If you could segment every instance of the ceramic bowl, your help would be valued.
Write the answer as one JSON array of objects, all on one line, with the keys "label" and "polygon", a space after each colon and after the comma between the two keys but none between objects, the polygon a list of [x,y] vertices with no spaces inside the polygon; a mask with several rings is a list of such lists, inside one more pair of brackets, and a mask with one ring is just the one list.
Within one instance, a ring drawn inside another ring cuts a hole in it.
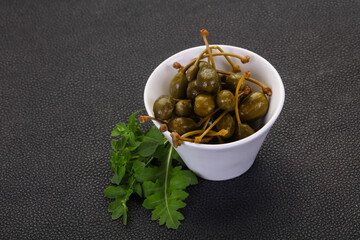
[{"label": "ceramic bowl", "polygon": [[[226,52],[234,53],[243,56],[250,55],[250,61],[244,65],[238,59],[232,58],[233,62],[241,66],[242,72],[250,69],[252,78],[256,79],[272,88],[272,95],[269,99],[269,108],[264,121],[264,126],[252,135],[244,139],[229,143],[221,144],[197,144],[189,142],[185,142],[176,148],[177,151],[189,169],[202,178],[210,180],[225,180],[234,178],[246,172],[252,166],[261,147],[268,133],[278,117],[284,104],[285,94],[283,83],[279,74],[273,66],[269,62],[259,55],[248,50],[239,47],[224,45],[218,45]],[[171,80],[177,71],[172,66],[174,62],[178,62],[185,66],[196,57],[206,48],[203,46],[187,49],[175,54],[164,61],[152,72],[146,84],[144,92],[144,100],[146,111],[150,116],[154,116],[153,110],[153,104],[160,95],[166,94],[170,95],[169,90],[169,85]],[[216,68],[227,71],[231,71],[231,67],[223,56],[214,57]],[[254,90],[262,90],[258,86],[250,83],[248,85]],[[169,131],[163,133],[168,140],[172,142]],[[159,128],[160,124],[154,120],[154,124]]]}]

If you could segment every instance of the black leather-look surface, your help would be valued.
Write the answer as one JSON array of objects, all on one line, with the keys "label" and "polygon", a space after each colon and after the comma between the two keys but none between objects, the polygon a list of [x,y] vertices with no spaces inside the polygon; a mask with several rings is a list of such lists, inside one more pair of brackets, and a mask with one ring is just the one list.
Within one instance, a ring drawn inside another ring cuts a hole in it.
[{"label": "black leather-look surface", "polygon": [[[360,88],[360,1],[191,1],[126,1],[122,0],[30,1],[0,1],[0,239],[360,239],[360,152],[359,148]],[[103,191],[110,183],[111,174],[109,165],[110,133],[117,122],[125,121],[132,112],[143,108],[143,90],[147,79],[155,67],[165,59],[178,51],[203,44],[198,31],[203,28],[210,30],[209,42],[239,46],[256,52],[271,62],[280,73],[286,89],[286,100],[282,113],[270,132],[253,166],[247,173],[233,180],[218,182],[200,180],[198,185],[190,188],[186,208],[182,210],[185,218],[178,230],[169,230],[151,220],[151,212],[142,207],[140,199],[134,197],[129,203],[129,223],[124,227],[120,221],[112,221],[106,207],[110,201],[103,195]]]}]

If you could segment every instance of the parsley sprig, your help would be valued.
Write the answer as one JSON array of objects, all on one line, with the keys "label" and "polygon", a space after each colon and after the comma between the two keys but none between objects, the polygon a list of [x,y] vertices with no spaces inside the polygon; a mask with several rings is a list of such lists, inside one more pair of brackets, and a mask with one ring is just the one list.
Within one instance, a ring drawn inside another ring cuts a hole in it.
[{"label": "parsley sprig", "polygon": [[123,224],[127,225],[128,211],[127,203],[134,192],[140,197],[144,198],[143,207],[152,211],[152,220],[159,220],[160,225],[166,224],[167,228],[177,229],[184,217],[178,210],[186,206],[184,201],[187,197],[188,193],[184,191],[189,185],[197,184],[197,177],[189,170],[183,170],[181,166],[175,166],[173,159],[183,163],[180,157],[172,146],[154,125],[144,134],[139,126],[140,124],[136,119],[136,112],[129,117],[128,125],[122,122],[117,124],[110,136],[117,137],[117,139],[113,139],[111,144],[113,149],[110,153],[110,163],[111,169],[114,174],[111,180],[112,185],[105,189],[104,194],[109,198],[115,200],[108,205],[108,211],[112,213],[112,219],[117,219],[123,216]]}]

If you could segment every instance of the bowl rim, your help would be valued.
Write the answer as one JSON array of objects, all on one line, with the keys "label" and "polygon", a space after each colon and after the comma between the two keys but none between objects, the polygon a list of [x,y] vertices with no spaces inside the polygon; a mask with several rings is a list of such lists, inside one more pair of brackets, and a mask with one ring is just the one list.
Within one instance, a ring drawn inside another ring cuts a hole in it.
[{"label": "bowl rim", "polygon": [[[285,99],[285,90],[283,82],[278,72],[272,64],[264,58],[258,54],[250,50],[235,46],[230,45],[218,44],[210,44],[210,46],[215,46],[226,47],[232,48],[239,49],[246,52],[260,59],[270,66],[273,71],[279,82],[279,90],[280,98],[279,103],[276,107],[274,113],[270,118],[266,124],[253,134],[243,139],[227,143],[219,144],[198,144],[184,141],[182,144],[188,147],[201,149],[208,150],[221,150],[230,148],[251,142],[258,138],[270,130],[270,129],[275,122],[279,115],[283,107]],[[165,64],[170,60],[185,53],[185,52],[201,48],[204,49],[205,45],[197,46],[185,49],[172,55],[163,61],[156,67],[148,78],[144,90],[144,103],[146,112],[150,115],[150,111],[147,107],[146,101],[147,97],[147,90],[149,86],[149,79],[153,78],[155,74],[161,66]],[[170,139],[170,133],[167,131],[162,133]],[[159,129],[160,124],[153,120],[152,121]]]}]

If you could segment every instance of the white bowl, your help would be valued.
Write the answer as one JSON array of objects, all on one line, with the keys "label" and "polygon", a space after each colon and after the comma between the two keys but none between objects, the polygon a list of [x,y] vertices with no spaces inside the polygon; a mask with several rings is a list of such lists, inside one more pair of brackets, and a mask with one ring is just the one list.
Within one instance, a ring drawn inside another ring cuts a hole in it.
[{"label": "white bowl", "polygon": [[[243,56],[250,55],[250,61],[245,64],[241,64],[240,60],[232,57],[233,62],[241,66],[242,73],[247,70],[250,70],[252,78],[256,79],[272,88],[272,95],[269,100],[269,108],[265,117],[264,126],[252,135],[244,139],[229,143],[221,144],[197,144],[189,142],[185,142],[175,149],[182,158],[188,168],[200,177],[210,180],[225,180],[237,177],[246,172],[252,165],[270,129],[278,117],[283,107],[285,96],[285,90],[280,76],[274,67],[266,60],[257,54],[248,50],[237,47],[225,45],[218,45],[226,52],[234,53]],[[166,94],[170,95],[169,86],[171,80],[177,71],[172,66],[175,61],[185,65],[198,56],[205,48],[205,46],[199,46],[182,51],[170,57],[161,63],[153,72],[150,76],[146,84],[144,92],[144,100],[146,111],[150,116],[154,116],[153,111],[153,104],[160,95]],[[231,67],[222,55],[214,57],[216,68],[227,71],[231,71]],[[172,142],[169,131],[163,133],[168,140]],[[262,90],[258,86],[248,83],[252,89]],[[160,124],[154,120],[153,122],[159,128]]]}]

